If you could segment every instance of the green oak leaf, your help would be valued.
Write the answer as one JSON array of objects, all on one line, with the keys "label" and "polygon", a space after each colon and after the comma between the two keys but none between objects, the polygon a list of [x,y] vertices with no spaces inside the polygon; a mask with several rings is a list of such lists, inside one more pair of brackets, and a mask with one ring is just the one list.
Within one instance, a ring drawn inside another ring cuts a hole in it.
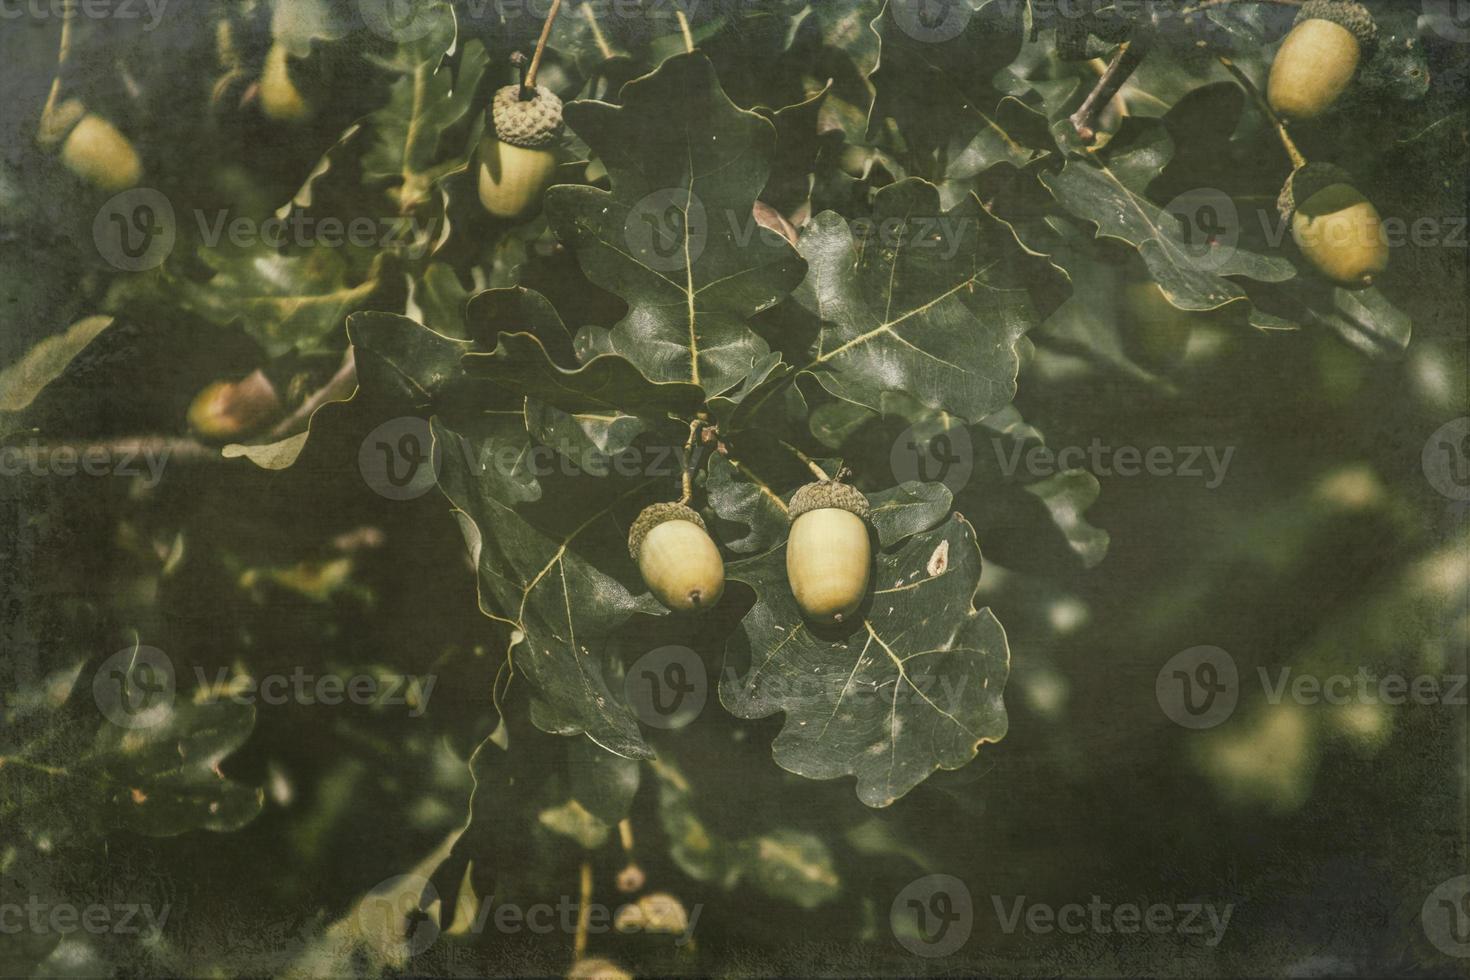
[{"label": "green oak leaf", "polygon": [[[1059,301],[1059,275],[1048,262],[1022,249],[1010,228],[986,212],[972,194],[950,211],[941,211],[936,187],[917,178],[886,186],[875,195],[871,223],[858,226],[863,239],[854,234],[854,225],[832,212],[823,212],[803,230],[801,246],[811,269],[794,301],[822,323],[815,351],[798,372],[811,374],[832,396],[878,411],[886,392],[903,391],[930,408],[970,419],[980,418],[1009,403],[1016,391],[1018,339],[1044,316],[1037,303]],[[771,395],[745,399],[741,411],[757,413]],[[1032,294],[1044,284],[1052,284],[1051,297],[1038,301]]]},{"label": "green oak leaf", "polygon": [[604,748],[632,759],[650,755],[630,707],[609,686],[606,672],[616,655],[609,651],[609,636],[636,613],[663,615],[664,609],[647,593],[625,545],[629,524],[657,481],[653,478],[596,477],[580,472],[533,472],[534,500],[508,491],[516,485],[505,473],[521,471],[533,446],[522,419],[519,427],[501,415],[455,419],[453,428],[437,417],[432,423],[437,451],[443,451],[439,485],[462,516],[461,524],[478,571],[481,611],[512,628],[508,659],[529,679],[537,695],[532,714],[540,728],[559,734],[585,733]]},{"label": "green oak leaf", "polygon": [[869,519],[878,537],[880,547],[888,548],[910,536],[933,528],[951,512],[953,501],[952,493],[944,484],[909,481],[879,493],[867,495],[871,507]]},{"label": "green oak leaf", "polygon": [[738,109],[722,91],[709,62],[698,53],[670,58],[658,70],[623,87],[621,107],[595,101],[575,101],[566,106],[566,121],[605,163],[613,189],[558,185],[548,191],[545,210],[556,233],[573,248],[589,280],[628,302],[628,315],[608,331],[587,327],[584,351],[621,354],[651,380],[690,382],[715,395],[739,383],[768,348],[746,322],[751,316],[780,302],[800,281],[806,266],[787,242],[756,227],[751,211],[770,171],[775,139],[774,126],[757,114]]},{"label": "green oak leaf", "polygon": [[[252,821],[264,802],[260,789],[226,778],[218,767],[245,742],[255,725],[255,706],[229,699],[192,698],[158,684],[158,661],[145,657],[117,661],[117,673],[97,681],[127,692],[106,712],[94,700],[94,673],[83,669],[74,673],[68,701],[58,710],[20,717],[0,729],[0,818],[15,817],[24,836],[51,847],[69,839],[99,837],[119,829],[149,836],[173,836],[193,830],[233,831]],[[101,670],[112,671],[112,660],[101,664]]]},{"label": "green oak leaf", "polygon": [[854,775],[859,799],[874,808],[892,804],[938,769],[957,769],[973,759],[981,743],[1003,737],[1007,723],[1001,696],[1009,666],[1009,652],[1004,631],[989,610],[975,610],[972,601],[980,576],[981,558],[972,527],[956,515],[936,529],[916,535],[896,551],[876,554],[872,589],[856,628],[844,635],[818,633],[803,618],[787,585],[783,547],[729,566],[729,576],[754,588],[757,601],[726,645],[726,678],[720,686],[722,704],[740,718],[760,718],[784,711],[785,722],[773,745],[774,761],[787,770],[815,780]]},{"label": "green oak leaf", "polygon": [[445,56],[456,43],[457,33],[453,9],[447,2],[417,11],[415,33],[424,23],[429,26],[417,40],[400,44],[388,66],[400,75],[390,88],[389,102],[364,120],[371,139],[361,162],[366,180],[386,184],[398,214],[409,214],[428,201],[438,180],[469,165],[483,126],[482,83],[490,61],[481,41],[469,40],[453,70],[445,62]]}]

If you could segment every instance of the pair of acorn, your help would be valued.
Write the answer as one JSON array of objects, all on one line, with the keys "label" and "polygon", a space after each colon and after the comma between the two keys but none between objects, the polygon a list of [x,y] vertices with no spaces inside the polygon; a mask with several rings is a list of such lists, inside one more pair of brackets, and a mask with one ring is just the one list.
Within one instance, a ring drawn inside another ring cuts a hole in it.
[{"label": "pair of acorn", "polygon": [[[791,593],[804,616],[818,625],[838,625],[848,621],[865,599],[870,575],[869,504],[863,493],[841,482],[827,480],[805,485],[794,494],[788,508],[791,525],[787,543],[786,566]],[[723,560],[700,515],[681,502],[650,504],[635,521],[629,535],[628,547],[649,590],[669,609],[676,612],[696,612],[714,605],[723,593],[725,578]]]},{"label": "pair of acorn", "polygon": [[[1292,236],[1305,258],[1323,277],[1350,289],[1369,286],[1388,266],[1388,247],[1377,210],[1354,186],[1345,172],[1328,164],[1310,164],[1296,169],[1287,180],[1278,202],[1283,218],[1291,223]],[[1309,120],[1326,112],[1348,89],[1363,55],[1376,41],[1376,26],[1368,10],[1353,0],[1306,0],[1273,61],[1268,81],[1267,101],[1278,115],[1289,121]]]}]

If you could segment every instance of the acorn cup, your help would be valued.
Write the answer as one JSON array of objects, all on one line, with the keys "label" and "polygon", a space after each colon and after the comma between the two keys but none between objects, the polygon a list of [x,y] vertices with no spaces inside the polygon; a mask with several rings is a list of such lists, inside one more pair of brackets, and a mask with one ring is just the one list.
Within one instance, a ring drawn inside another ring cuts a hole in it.
[{"label": "acorn cup", "polygon": [[38,140],[45,148],[60,144],[60,160],[76,176],[99,190],[114,194],[137,186],[143,174],[142,162],[131,141],[109,120],[87,109],[79,100],[69,99],[43,117]]},{"label": "acorn cup", "polygon": [[1389,267],[1389,251],[1379,214],[1373,204],[1353,186],[1347,172],[1329,164],[1309,164],[1296,170],[1288,177],[1278,200],[1278,207],[1283,218],[1290,223],[1293,239],[1309,264],[1325,278],[1347,288],[1367,288]]},{"label": "acorn cup", "polygon": [[1274,111],[1287,120],[1304,120],[1316,117],[1333,105],[1347,89],[1360,63],[1364,50],[1370,48],[1376,37],[1376,25],[1367,9],[1352,0],[1308,0],[1303,5],[1291,30],[1283,41],[1271,66],[1267,89],[1268,100]]},{"label": "acorn cup", "polygon": [[478,186],[479,198],[486,211],[497,218],[518,219],[534,213],[540,206],[542,197],[552,178],[557,163],[553,148],[562,131],[562,101],[545,86],[535,86],[533,98],[522,99],[522,86],[514,84],[500,88],[493,98],[491,113],[494,131],[483,136],[479,150],[480,164]]},{"label": "acorn cup", "polygon": [[871,568],[867,499],[859,490],[839,482],[821,480],[802,487],[794,495],[789,506],[791,526],[788,538],[786,561],[789,586],[803,615],[819,625],[839,625],[850,619],[866,597]]},{"label": "acorn cup", "polygon": [[703,519],[692,509],[680,503],[668,502],[650,505],[642,511],[631,527],[628,544],[629,550],[647,587],[664,606],[675,612],[696,612],[714,605],[721,598],[725,583],[724,564],[717,547],[707,532]]}]

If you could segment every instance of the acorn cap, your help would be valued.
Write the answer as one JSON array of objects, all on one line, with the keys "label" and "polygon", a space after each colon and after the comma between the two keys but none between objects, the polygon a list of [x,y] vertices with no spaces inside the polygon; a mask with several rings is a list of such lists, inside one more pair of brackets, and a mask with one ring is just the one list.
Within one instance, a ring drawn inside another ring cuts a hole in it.
[{"label": "acorn cap", "polygon": [[1278,210],[1284,220],[1290,221],[1298,206],[1329,186],[1340,184],[1352,185],[1351,175],[1340,167],[1325,163],[1310,163],[1293,171],[1284,184],[1278,198]]},{"label": "acorn cap", "polygon": [[1355,36],[1361,46],[1366,47],[1374,43],[1376,36],[1376,25],[1370,13],[1363,5],[1352,0],[1306,0],[1293,23],[1298,24],[1311,19],[1323,19],[1342,26]]},{"label": "acorn cap", "polygon": [[793,496],[788,508],[790,520],[794,521],[805,513],[822,509],[842,509],[854,514],[863,520],[867,520],[870,508],[867,498],[857,489],[846,484],[830,481],[821,481],[808,484],[798,489]]},{"label": "acorn cap", "polygon": [[561,133],[563,103],[549,88],[536,85],[534,97],[525,101],[521,97],[521,86],[513,84],[497,89],[492,101],[492,118],[497,138],[506,143],[525,148],[540,148],[552,144]]},{"label": "acorn cap", "polygon": [[641,512],[630,529],[628,544],[630,554],[636,562],[644,537],[657,526],[669,521],[684,520],[694,524],[702,530],[707,530],[705,523],[698,513],[683,504],[675,502],[663,502],[650,505]]}]

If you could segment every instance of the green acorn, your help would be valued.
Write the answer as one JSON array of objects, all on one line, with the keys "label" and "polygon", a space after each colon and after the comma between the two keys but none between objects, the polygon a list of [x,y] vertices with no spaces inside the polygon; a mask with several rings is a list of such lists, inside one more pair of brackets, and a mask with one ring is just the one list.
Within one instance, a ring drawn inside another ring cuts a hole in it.
[{"label": "green acorn", "polygon": [[509,85],[498,90],[493,99],[491,112],[494,132],[483,136],[480,149],[479,192],[481,203],[489,213],[499,218],[517,219],[535,212],[552,177],[556,164],[553,148],[562,131],[562,101],[545,86],[536,86],[532,99],[523,99],[521,85]]},{"label": "green acorn", "polygon": [[132,142],[109,120],[89,110],[79,100],[69,99],[43,115],[37,141],[48,148],[60,144],[60,159],[67,168],[84,181],[100,190],[115,193],[137,186],[143,174],[142,162]]},{"label": "green acorn", "polygon": [[211,383],[198,393],[189,407],[187,417],[189,428],[204,441],[225,442],[245,437],[260,430],[281,417],[283,406],[275,387],[262,371],[258,370],[237,382],[219,381]]},{"label": "green acorn", "polygon": [[1364,50],[1373,45],[1377,29],[1369,10],[1353,0],[1308,0],[1303,5],[1291,30],[1283,41],[1272,64],[1268,82],[1268,99],[1271,106],[1282,117],[1292,120],[1312,119],[1327,110],[1345,91],[1357,69]]},{"label": "green acorn", "polygon": [[1278,207],[1284,219],[1290,222],[1293,239],[1308,262],[1325,278],[1347,288],[1366,288],[1389,267],[1389,252],[1379,213],[1370,201],[1355,188],[1347,172],[1329,164],[1309,164],[1296,170],[1288,177],[1278,200]]},{"label": "green acorn", "polygon": [[659,601],[674,612],[692,612],[714,605],[722,595],[725,583],[724,565],[717,547],[707,532],[704,521],[695,511],[680,503],[667,502],[650,505],[642,511],[631,527],[628,543],[630,554],[637,563],[644,582]]},{"label": "green acorn", "polygon": [[820,481],[799,488],[788,507],[791,521],[786,558],[788,579],[794,598],[804,615],[822,625],[842,624],[860,607],[866,595],[870,575],[871,553],[868,522],[869,504],[864,494],[852,487],[835,481]]},{"label": "green acorn", "polygon": [[261,107],[266,116],[279,122],[298,123],[308,119],[314,110],[293,79],[287,48],[278,41],[273,44],[268,53],[259,85],[259,94]]}]

